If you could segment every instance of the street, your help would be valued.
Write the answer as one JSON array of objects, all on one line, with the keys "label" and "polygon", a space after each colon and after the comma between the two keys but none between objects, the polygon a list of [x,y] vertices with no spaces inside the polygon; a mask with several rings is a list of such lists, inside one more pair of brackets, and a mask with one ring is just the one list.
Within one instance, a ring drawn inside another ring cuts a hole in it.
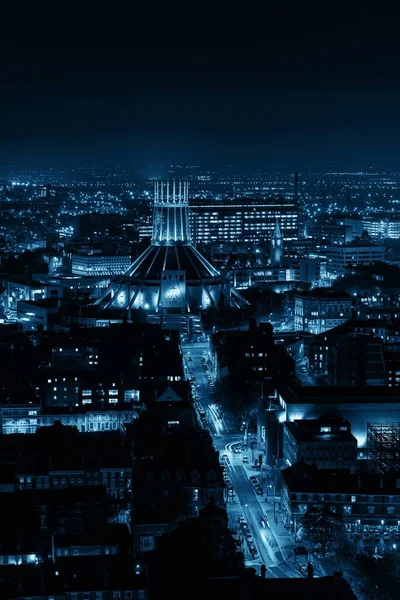
[{"label": "street", "polygon": [[[223,421],[219,416],[218,409],[212,402],[213,379],[205,357],[204,349],[197,352],[192,345],[189,353],[184,351],[184,363],[187,376],[193,378],[193,388],[199,410],[206,414],[205,425],[212,435],[215,448],[220,452],[221,462],[225,467],[228,486],[233,486],[233,492],[229,494],[227,508],[230,526],[242,543],[246,565],[258,569],[263,563],[268,569],[267,577],[302,577],[296,568],[286,561],[289,555],[293,553],[293,539],[281,523],[281,516],[273,501],[266,502],[266,487],[260,471],[252,469],[252,451],[234,452],[235,445],[243,444],[243,434],[231,434],[226,432]],[[258,478],[260,485],[264,485],[263,494],[257,494],[250,480],[251,475]],[[239,518],[244,518],[250,531],[247,540],[241,530]],[[249,550],[248,539],[253,541],[257,553],[253,556]],[[247,456],[250,463],[243,463],[243,456]],[[262,525],[262,517],[267,526]]]}]

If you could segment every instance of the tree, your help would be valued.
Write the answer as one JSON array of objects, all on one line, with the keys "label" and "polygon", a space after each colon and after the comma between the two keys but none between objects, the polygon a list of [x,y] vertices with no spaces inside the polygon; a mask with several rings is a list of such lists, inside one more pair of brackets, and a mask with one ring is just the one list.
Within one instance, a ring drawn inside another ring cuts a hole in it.
[{"label": "tree", "polygon": [[336,556],[336,562],[339,570],[343,572],[347,567],[351,565],[355,557],[356,553],[356,548],[355,544],[351,541],[347,535],[341,535],[335,548]]},{"label": "tree", "polygon": [[357,586],[362,595],[369,600],[394,600],[399,597],[400,575],[400,563],[396,552],[392,551],[384,551],[382,555],[372,556],[365,553],[358,555],[355,564],[359,576]]},{"label": "tree", "polygon": [[256,420],[256,405],[259,393],[255,382],[247,382],[242,380],[236,381],[232,377],[228,377],[217,384],[213,396],[213,401],[218,404],[224,419],[229,422],[231,426],[235,429],[244,421],[251,422]]},{"label": "tree", "polygon": [[339,543],[343,532],[343,526],[341,517],[334,512],[334,507],[326,503],[315,505],[310,507],[302,519],[301,522],[303,536],[313,545],[319,545],[321,549],[321,553],[324,557],[327,552],[328,548],[334,550]]}]

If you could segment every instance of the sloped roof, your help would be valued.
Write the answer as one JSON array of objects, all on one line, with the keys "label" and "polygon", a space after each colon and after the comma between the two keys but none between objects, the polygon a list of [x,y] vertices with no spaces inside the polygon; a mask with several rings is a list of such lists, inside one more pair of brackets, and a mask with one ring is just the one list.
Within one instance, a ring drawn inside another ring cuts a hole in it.
[{"label": "sloped roof", "polygon": [[124,274],[132,279],[149,280],[160,280],[163,271],[168,270],[181,270],[186,272],[186,280],[194,280],[215,278],[220,276],[218,271],[191,245],[169,246],[160,246],[150,245],[132,264]]}]

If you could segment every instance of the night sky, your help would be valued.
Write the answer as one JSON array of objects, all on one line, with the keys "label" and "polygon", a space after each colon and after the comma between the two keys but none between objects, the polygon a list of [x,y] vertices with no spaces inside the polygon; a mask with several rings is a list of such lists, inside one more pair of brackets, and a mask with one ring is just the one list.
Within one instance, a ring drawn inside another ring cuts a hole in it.
[{"label": "night sky", "polygon": [[203,3],[188,4],[183,11],[159,10],[156,3],[147,10],[134,8],[127,13],[120,3],[97,4],[90,10],[77,3],[64,4],[64,12],[56,12],[55,3],[28,12],[20,6],[4,14],[0,44],[0,161],[28,166],[71,166],[94,163],[161,166],[173,163],[216,165],[234,165],[243,170],[258,168],[298,169],[371,165],[387,168],[398,168],[400,129],[400,34],[390,3],[346,2],[286,2],[284,7],[259,11],[253,3],[230,4],[230,10],[216,12],[214,6]]}]

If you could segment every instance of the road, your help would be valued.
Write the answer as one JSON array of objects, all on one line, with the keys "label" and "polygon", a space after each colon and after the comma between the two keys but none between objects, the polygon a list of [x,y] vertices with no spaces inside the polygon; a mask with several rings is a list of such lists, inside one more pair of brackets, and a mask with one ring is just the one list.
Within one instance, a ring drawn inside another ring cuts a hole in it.
[{"label": "road", "polygon": [[[240,531],[238,517],[245,517],[258,552],[256,558],[251,557],[245,540],[243,545],[247,565],[258,569],[264,563],[268,569],[268,577],[300,577],[299,572],[290,564],[286,560],[286,552],[289,545],[292,549],[292,540],[288,533],[277,535],[275,529],[273,503],[267,503],[264,495],[257,495],[249,479],[251,475],[260,476],[260,472],[254,471],[243,463],[243,455],[247,455],[251,463],[251,451],[240,453],[233,452],[233,446],[243,441],[243,435],[227,433],[224,423],[219,417],[218,410],[211,400],[212,388],[209,383],[210,371],[208,378],[201,358],[205,355],[203,350],[197,352],[192,346],[189,354],[183,347],[185,371],[188,377],[194,378],[193,387],[201,408],[207,415],[207,425],[213,437],[214,445],[221,455],[228,455],[228,460],[223,460],[226,471],[234,490],[234,497],[229,499],[227,508],[231,528]],[[271,527],[264,528],[261,524],[261,519],[263,515],[268,517]]]},{"label": "road", "polygon": [[314,377],[308,372],[308,369],[306,372],[302,372],[302,368],[307,368],[307,361],[304,359],[302,359],[296,362],[296,375],[300,382],[302,386],[312,386],[316,385]]}]

